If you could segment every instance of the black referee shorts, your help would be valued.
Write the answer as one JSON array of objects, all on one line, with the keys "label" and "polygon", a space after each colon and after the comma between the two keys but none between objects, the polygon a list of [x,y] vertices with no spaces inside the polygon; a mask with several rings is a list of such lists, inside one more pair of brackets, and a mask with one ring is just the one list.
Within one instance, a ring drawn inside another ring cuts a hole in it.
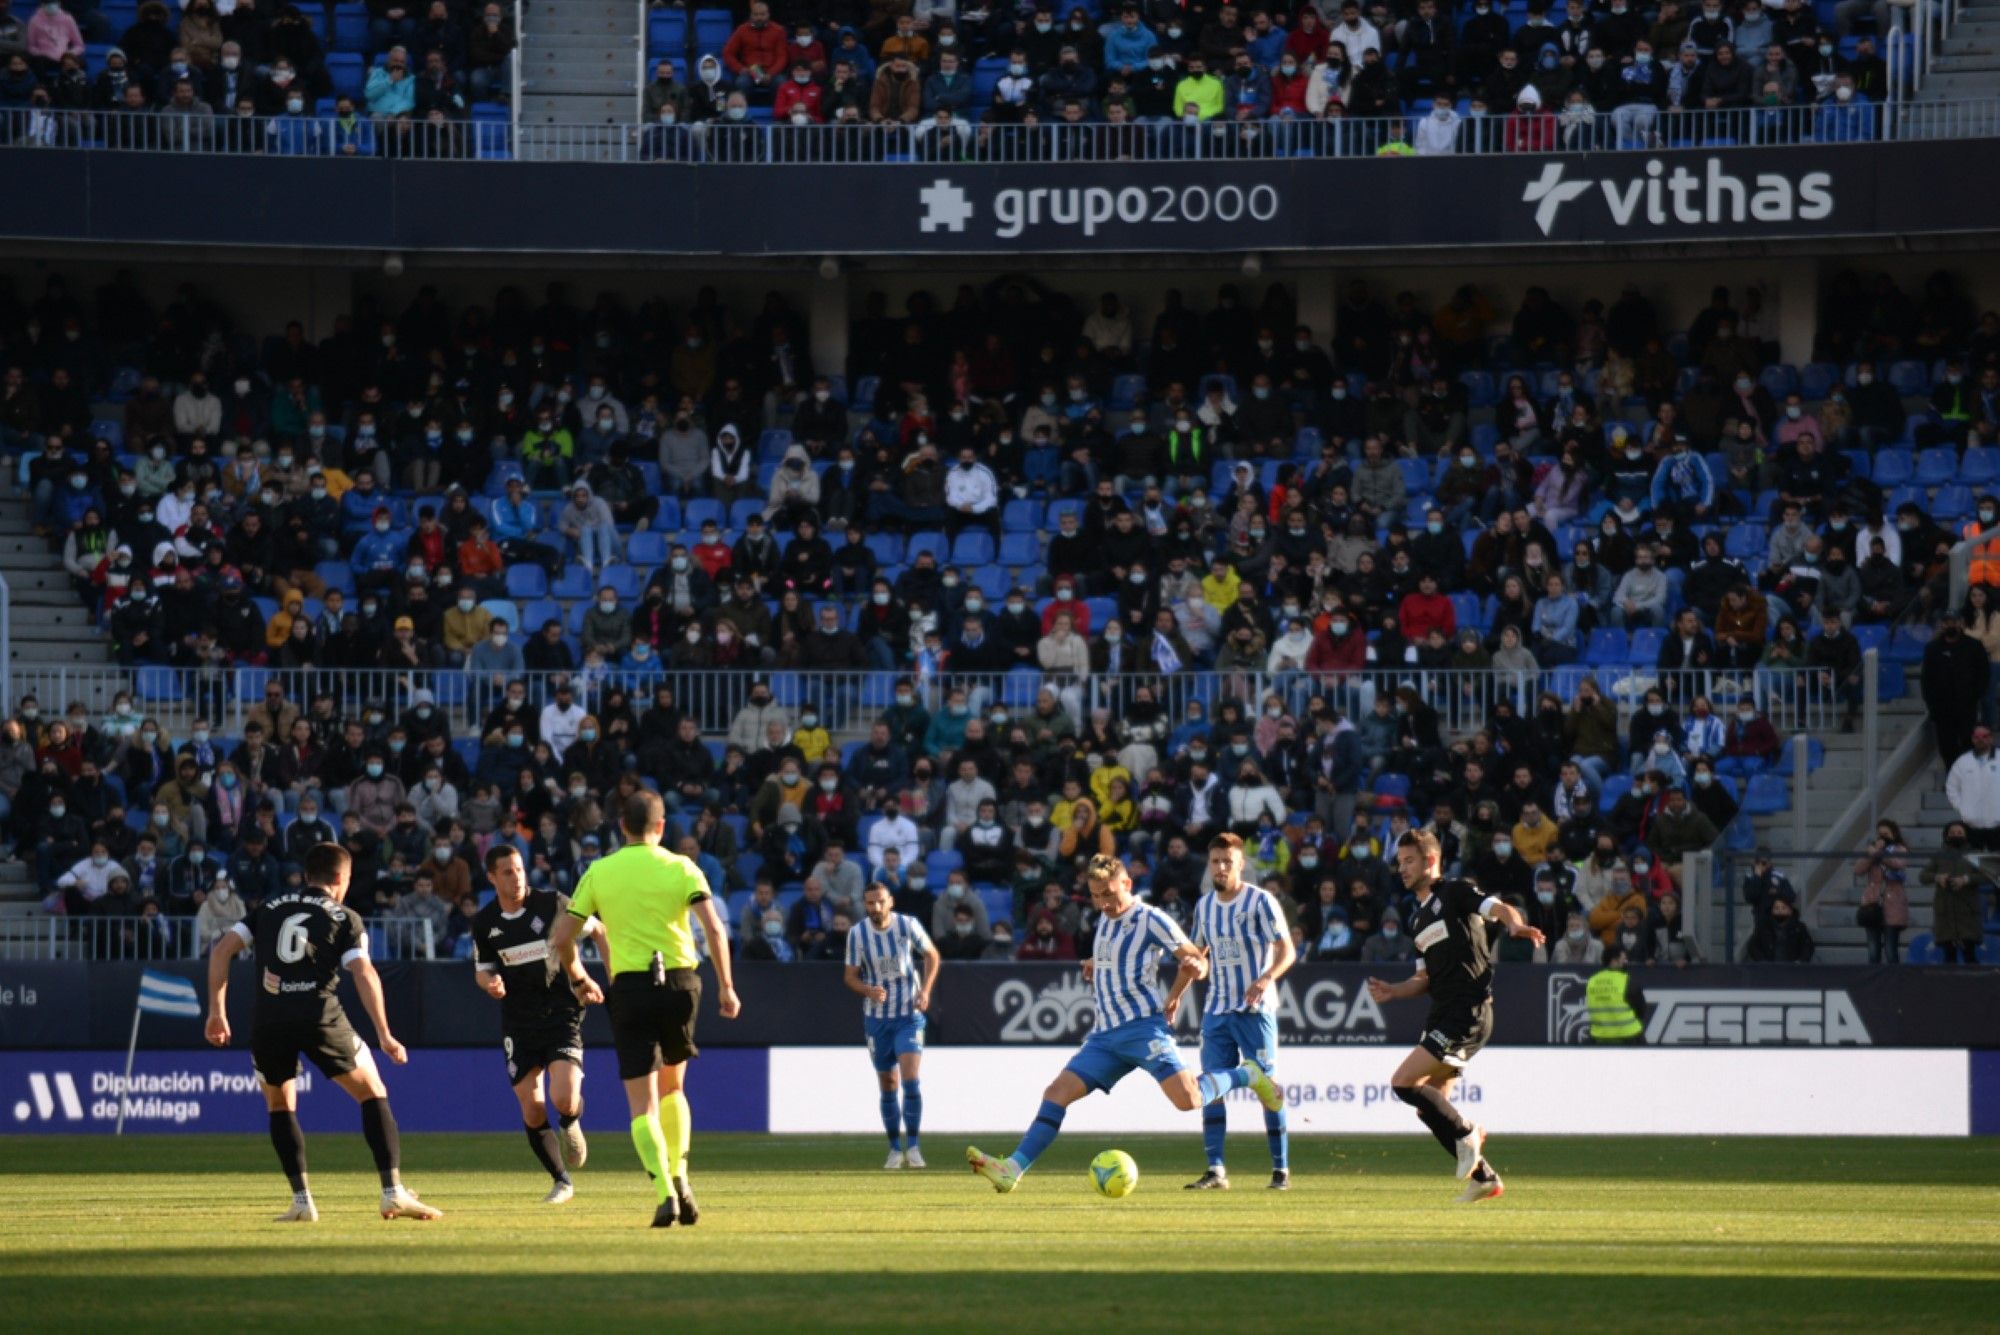
[{"label": "black referee shorts", "polygon": [[267,1085],[277,1086],[296,1078],[302,1069],[301,1056],[311,1060],[315,1067],[331,1080],[356,1070],[366,1046],[337,1003],[328,1005],[321,1016],[255,1019],[252,1026],[251,1047],[254,1070]]},{"label": "black referee shorts", "polygon": [[694,1034],[701,993],[700,975],[693,969],[669,969],[662,984],[654,984],[648,972],[628,972],[613,976],[607,1001],[621,1081],[650,1076],[663,1065],[678,1065],[698,1055]]},{"label": "black referee shorts", "polygon": [[1445,1065],[1461,1070],[1492,1038],[1494,1015],[1491,1002],[1481,1004],[1456,1006],[1434,1009],[1428,1019],[1419,1046]]}]

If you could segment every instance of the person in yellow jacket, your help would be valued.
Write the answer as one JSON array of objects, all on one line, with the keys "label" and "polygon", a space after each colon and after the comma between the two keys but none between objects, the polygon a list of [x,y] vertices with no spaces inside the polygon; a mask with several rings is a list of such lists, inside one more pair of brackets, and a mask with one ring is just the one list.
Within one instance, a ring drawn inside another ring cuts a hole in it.
[{"label": "person in yellow jacket", "polygon": [[1237,601],[1242,583],[1241,577],[1225,558],[1219,555],[1211,561],[1210,573],[1201,579],[1201,586],[1205,599],[1219,614],[1226,613]]},{"label": "person in yellow jacket", "polygon": [[265,636],[267,647],[274,651],[282,648],[290,637],[293,623],[303,615],[304,593],[293,588],[284,594],[282,609],[271,617],[267,624]]},{"label": "person in yellow jacket", "polygon": [[1557,824],[1543,813],[1538,803],[1532,801],[1523,804],[1520,817],[1512,829],[1513,844],[1522,859],[1531,866],[1538,866],[1546,861],[1559,839]]},{"label": "person in yellow jacket", "polygon": [[1210,121],[1222,114],[1225,101],[1225,87],[1222,80],[1207,73],[1205,60],[1200,55],[1190,55],[1186,66],[1187,74],[1174,86],[1172,107],[1184,110],[1192,104],[1202,122]]},{"label": "person in yellow jacket", "polygon": [[1642,990],[1626,970],[1628,957],[1621,945],[1611,945],[1605,949],[1600,970],[1590,978],[1586,986],[1586,1000],[1592,1043],[1600,1045],[1626,1045],[1643,1043],[1645,1002]]}]

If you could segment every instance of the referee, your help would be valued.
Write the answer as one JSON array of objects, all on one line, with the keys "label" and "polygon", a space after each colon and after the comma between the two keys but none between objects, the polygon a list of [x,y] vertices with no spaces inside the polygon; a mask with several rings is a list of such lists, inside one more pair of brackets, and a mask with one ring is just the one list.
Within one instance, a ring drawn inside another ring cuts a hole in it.
[{"label": "referee", "polygon": [[684,1064],[699,1053],[693,1038],[701,993],[698,952],[689,921],[690,910],[699,914],[717,975],[721,1016],[734,1019],[741,1007],[733,987],[728,934],[698,864],[659,846],[665,828],[665,808],[657,795],[643,791],[626,800],[619,817],[626,845],[593,865],[581,880],[551,939],[574,992],[586,1005],[607,1001],[603,992],[587,975],[577,955],[577,941],[586,920],[595,915],[609,938],[611,983],[608,1004],[619,1068],[631,1115],[631,1133],[639,1158],[651,1177],[658,1203],[652,1226],[694,1225],[699,1212],[685,1175],[692,1123],[684,1090]]}]

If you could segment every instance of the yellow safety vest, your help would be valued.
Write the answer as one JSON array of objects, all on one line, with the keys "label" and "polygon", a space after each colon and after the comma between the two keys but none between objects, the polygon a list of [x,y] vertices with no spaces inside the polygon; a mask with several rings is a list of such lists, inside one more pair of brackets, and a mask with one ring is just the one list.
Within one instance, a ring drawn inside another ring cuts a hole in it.
[{"label": "yellow safety vest", "polygon": [[1639,1035],[1643,1027],[1639,1018],[1626,1000],[1628,977],[1624,970],[1604,969],[1590,978],[1587,985],[1586,996],[1592,1039],[1596,1042],[1615,1042],[1628,1040]]}]

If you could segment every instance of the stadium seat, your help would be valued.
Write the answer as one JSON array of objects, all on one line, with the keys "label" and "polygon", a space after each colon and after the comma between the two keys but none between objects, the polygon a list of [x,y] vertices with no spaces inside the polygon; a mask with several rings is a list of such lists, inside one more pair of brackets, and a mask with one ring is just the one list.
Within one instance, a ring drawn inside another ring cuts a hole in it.
[{"label": "stadium seat", "polygon": [[1992,447],[1980,446],[1967,449],[1959,460],[1956,481],[1972,488],[1989,488],[2000,476],[2000,451]]},{"label": "stadium seat", "polygon": [[1943,953],[1938,947],[1931,932],[1918,932],[1908,937],[1906,945],[1906,961],[1913,965],[1935,965],[1943,963]]},{"label": "stadium seat", "polygon": [[1727,531],[1724,542],[1725,555],[1739,561],[1760,560],[1768,553],[1768,532],[1762,524],[1744,523],[1731,526]]},{"label": "stadium seat", "polygon": [[633,566],[648,570],[657,568],[665,563],[668,555],[668,545],[665,536],[660,532],[651,530],[634,534],[627,540],[626,559]]},{"label": "stadium seat", "polygon": [[1667,634],[1665,630],[1654,628],[1641,628],[1631,633],[1627,660],[1633,667],[1650,667],[1656,664]]},{"label": "stadium seat", "polygon": [[956,851],[939,849],[931,852],[924,857],[924,864],[931,883],[942,890],[945,879],[951,871],[963,869],[964,861],[963,856]]},{"label": "stadium seat", "polygon": [[1002,680],[1000,702],[1011,710],[1024,710],[1032,708],[1038,696],[1042,681],[1042,674],[1038,669],[1027,667],[1017,667],[1010,670]]},{"label": "stadium seat", "polygon": [[358,101],[362,98],[365,87],[365,69],[362,55],[334,51],[326,56],[325,64],[329,82],[336,96],[348,96]]},{"label": "stadium seat", "polygon": [[1887,372],[1890,386],[1906,398],[1927,395],[1932,387],[1929,369],[1920,361],[1900,361],[1892,364]]},{"label": "stadium seat", "polygon": [[525,599],[538,599],[547,596],[549,586],[546,573],[540,565],[522,562],[508,565],[506,571],[506,590],[510,597]]},{"label": "stadium seat", "polygon": [[[1777,759],[1767,772],[1772,775],[1790,779],[1794,772],[1795,741],[1791,738],[1786,738]],[[1807,773],[1815,772],[1823,766],[1825,759],[1825,745],[1819,738],[1807,738]]]},{"label": "stadium seat", "polygon": [[1876,451],[1871,479],[1877,486],[1886,489],[1909,484],[1915,473],[1915,463],[1913,453],[1906,449],[1891,447]]},{"label": "stadium seat", "polygon": [[1932,515],[1941,521],[1962,519],[1972,513],[1974,506],[1974,498],[1970,488],[1955,484],[1938,487],[1929,507]]},{"label": "stadium seat", "polygon": [[1001,567],[1012,570],[1036,564],[1041,560],[1041,549],[1038,535],[1031,532],[1010,532],[1003,535],[996,559]]},{"label": "stadium seat", "polygon": [[913,563],[922,552],[929,551],[941,566],[949,561],[949,550],[945,536],[941,531],[925,531],[911,535],[907,541],[905,559]]},{"label": "stadium seat", "polygon": [[1002,525],[1003,535],[1025,534],[1032,535],[1038,533],[1042,526],[1044,508],[1041,501],[1033,499],[1012,499],[1006,502],[1002,512]]},{"label": "stadium seat", "polygon": [[1140,374],[1124,374],[1113,378],[1107,405],[1113,411],[1130,411],[1146,388],[1145,376]]},{"label": "stadium seat", "polygon": [[1774,773],[1760,773],[1750,777],[1741,809],[1746,814],[1754,816],[1784,813],[1790,809],[1791,803],[1788,781]]},{"label": "stadium seat", "polygon": [[995,554],[995,544],[991,534],[982,529],[966,528],[958,534],[952,545],[950,559],[952,564],[962,567],[984,566],[993,562]]},{"label": "stadium seat", "polygon": [[596,587],[587,568],[579,563],[572,562],[566,565],[552,586],[551,597],[564,600],[587,600],[595,594]]},{"label": "stadium seat", "polygon": [[900,534],[880,533],[870,533],[866,539],[866,544],[874,554],[880,567],[888,567],[903,564],[905,553],[904,538]]},{"label": "stadium seat", "polygon": [[1615,628],[1600,628],[1591,632],[1582,658],[1584,664],[1595,667],[1600,666],[1624,665],[1630,659],[1630,645],[1625,632]]},{"label": "stadium seat", "polygon": [[1940,447],[1921,450],[1917,456],[1913,481],[1916,486],[1937,487],[1953,482],[1958,470],[1958,457],[1953,449]]}]

